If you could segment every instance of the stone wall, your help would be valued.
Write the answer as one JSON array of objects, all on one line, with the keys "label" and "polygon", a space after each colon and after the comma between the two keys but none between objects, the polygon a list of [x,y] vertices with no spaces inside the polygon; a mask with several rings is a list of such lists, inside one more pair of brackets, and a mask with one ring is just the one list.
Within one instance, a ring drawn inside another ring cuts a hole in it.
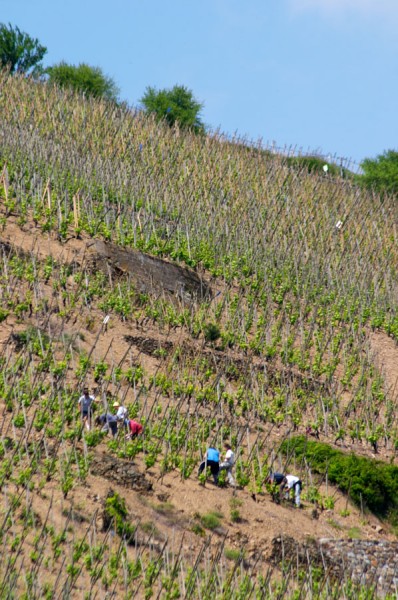
[{"label": "stone wall", "polygon": [[286,563],[294,567],[304,568],[310,565],[320,567],[334,580],[343,580],[350,579],[357,584],[369,587],[375,586],[377,596],[382,597],[389,593],[398,595],[398,542],[371,540],[344,540],[328,539],[312,540],[300,545],[294,538],[280,536],[274,539],[271,557],[271,561],[279,565]]}]

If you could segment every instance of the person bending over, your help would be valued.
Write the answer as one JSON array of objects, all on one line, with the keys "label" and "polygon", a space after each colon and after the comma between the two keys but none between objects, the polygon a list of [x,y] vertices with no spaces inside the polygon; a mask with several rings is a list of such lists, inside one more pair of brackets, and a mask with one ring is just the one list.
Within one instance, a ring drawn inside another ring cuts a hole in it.
[{"label": "person bending over", "polygon": [[218,485],[218,480],[220,464],[220,454],[218,450],[213,447],[209,447],[205,454],[205,458],[200,465],[198,471],[199,476],[205,469],[210,468],[213,479],[215,484]]}]

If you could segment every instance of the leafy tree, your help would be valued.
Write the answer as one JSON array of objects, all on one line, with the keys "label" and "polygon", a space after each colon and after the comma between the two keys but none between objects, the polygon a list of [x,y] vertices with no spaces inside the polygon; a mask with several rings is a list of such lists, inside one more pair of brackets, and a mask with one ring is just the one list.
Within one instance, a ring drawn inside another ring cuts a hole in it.
[{"label": "leafy tree", "polygon": [[18,27],[13,28],[11,24],[6,25],[2,22],[0,25],[0,65],[9,69],[10,73],[39,74],[42,72],[42,65],[40,64],[48,49],[41,45],[38,40],[33,38],[26,33],[20,31]]},{"label": "leafy tree", "polygon": [[119,90],[112,78],[105,75],[100,67],[93,67],[83,62],[77,66],[68,64],[64,61],[47,69],[49,83],[59,85],[63,87],[69,87],[93,97],[102,97],[106,99],[116,101]]},{"label": "leafy tree", "polygon": [[203,133],[206,129],[199,116],[200,112],[203,108],[203,104],[195,100],[192,92],[184,86],[175,85],[172,89],[167,89],[157,90],[153,87],[147,87],[144,96],[139,100],[145,108],[147,113],[155,114],[159,120],[164,120],[171,126],[177,123],[184,128],[190,129],[198,133]]},{"label": "leafy tree", "polygon": [[360,177],[360,181],[367,187],[369,187],[379,192],[385,192],[393,194],[398,194],[398,151],[393,150],[389,150],[373,159],[365,159],[361,164],[364,174]]}]

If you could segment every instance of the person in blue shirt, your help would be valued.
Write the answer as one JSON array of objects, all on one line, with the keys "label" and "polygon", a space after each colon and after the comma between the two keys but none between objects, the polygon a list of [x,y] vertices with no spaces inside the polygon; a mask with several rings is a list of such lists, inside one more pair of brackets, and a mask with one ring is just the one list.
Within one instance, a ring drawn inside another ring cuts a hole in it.
[{"label": "person in blue shirt", "polygon": [[209,467],[215,484],[218,485],[218,480],[220,464],[220,454],[218,450],[213,447],[209,447],[206,452],[204,462],[203,460],[199,467],[198,474],[199,476],[203,471]]},{"label": "person in blue shirt", "polygon": [[110,413],[106,413],[96,417],[95,421],[97,425],[103,425],[101,432],[106,432],[111,431],[113,438],[117,435],[118,428],[116,416]]}]

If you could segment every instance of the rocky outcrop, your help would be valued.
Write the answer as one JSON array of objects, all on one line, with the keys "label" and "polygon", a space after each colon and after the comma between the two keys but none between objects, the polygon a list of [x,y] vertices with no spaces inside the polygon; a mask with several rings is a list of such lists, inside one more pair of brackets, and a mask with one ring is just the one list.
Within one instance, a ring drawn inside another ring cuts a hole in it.
[{"label": "rocky outcrop", "polygon": [[137,471],[133,463],[126,461],[104,454],[95,454],[92,459],[90,467],[90,471],[94,475],[103,477],[112,482],[133,490],[143,492],[150,492],[152,489],[152,484],[146,479],[145,475]]},{"label": "rocky outcrop", "polygon": [[154,356],[162,350],[169,352],[173,349],[173,343],[169,341],[165,340],[160,341],[156,339],[148,337],[138,336],[125,335],[123,337],[125,341],[132,345],[136,346],[139,350],[145,354],[150,356]]},{"label": "rocky outcrop", "polygon": [[96,240],[93,250],[98,255],[93,257],[97,268],[105,268],[129,274],[137,283],[141,292],[160,293],[167,292],[177,296],[184,301],[202,300],[212,295],[209,285],[194,271],[177,264],[174,264],[131,248],[125,248],[100,240]]}]

